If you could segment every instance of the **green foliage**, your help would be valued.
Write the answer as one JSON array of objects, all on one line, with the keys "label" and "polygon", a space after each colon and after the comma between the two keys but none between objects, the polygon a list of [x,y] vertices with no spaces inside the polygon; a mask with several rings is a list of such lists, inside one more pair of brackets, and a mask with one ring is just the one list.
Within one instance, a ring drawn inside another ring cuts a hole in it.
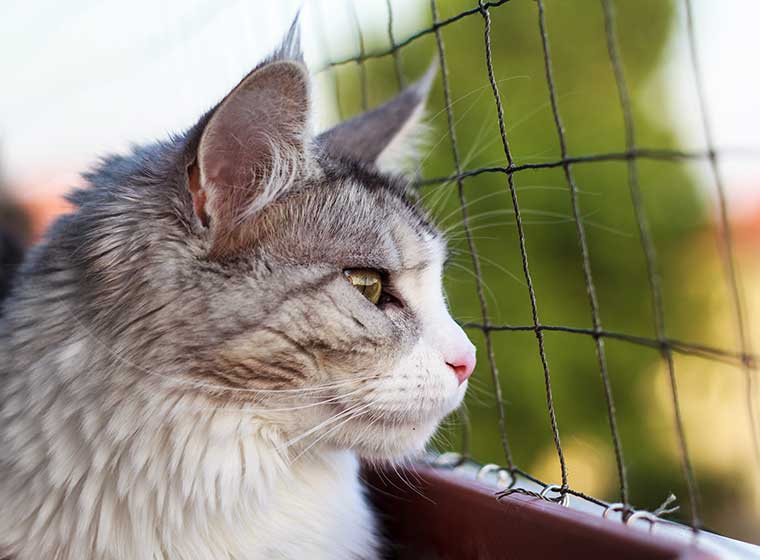
[{"label": "green foliage", "polygon": [[[572,169],[577,183],[603,325],[607,329],[654,338],[654,324],[646,264],[630,197],[626,161],[575,164]],[[560,110],[572,156],[625,150],[623,118],[607,47],[602,10],[598,0],[546,0],[546,16]],[[514,177],[525,226],[526,244],[542,324],[591,328],[591,320],[569,190],[561,168],[519,171]],[[504,103],[507,136],[517,164],[553,161],[560,159],[557,131],[551,115],[535,1],[514,0],[491,11],[494,70]],[[606,350],[634,505],[653,509],[673,490],[682,504],[681,516],[688,517],[686,494],[674,448],[672,414],[658,420],[670,448],[642,420],[654,413],[653,388],[662,371],[659,351],[627,343],[607,341]],[[692,281],[682,263],[680,248],[706,225],[707,209],[683,163],[669,162],[639,162],[641,188],[662,274],[667,328],[673,338],[694,339],[707,309],[698,301],[681,296],[683,286]],[[487,173],[463,180],[464,193],[483,273],[483,288],[492,324],[531,325],[532,317],[506,175]],[[607,412],[593,340],[584,335],[546,332],[546,347],[562,444],[584,442],[609,459],[598,479],[606,481],[595,493],[617,502],[619,498]],[[641,0],[616,3],[621,58],[633,100],[638,145],[650,148],[676,148],[675,132],[663,105],[663,83],[656,72],[675,22],[674,3],[663,0]],[[482,19],[477,13],[443,29],[459,147],[464,169],[506,165],[492,92],[487,80]],[[530,471],[551,454],[552,444],[543,375],[533,332],[495,332],[492,336],[506,414],[507,431],[516,465]],[[456,183],[422,187],[422,197],[450,232],[453,261],[447,273],[447,291],[454,314],[462,322],[483,322],[468,247],[464,234]],[[499,436],[493,384],[481,332],[474,328],[469,331],[479,350],[479,363],[468,398],[473,456],[483,462],[506,463]],[[422,177],[449,177],[454,169],[440,82],[432,93],[430,113],[434,127],[432,149],[422,163]],[[367,62],[371,105],[392,96],[397,87],[391,57]],[[419,76],[437,51],[432,33],[401,50],[405,76]],[[347,115],[360,110],[360,88],[355,64],[340,68],[341,102]],[[473,5],[473,1],[441,2],[441,20]],[[460,444],[457,425],[443,432],[439,444],[453,448]],[[369,40],[370,51],[388,48],[385,36]],[[570,486],[573,486],[573,456],[569,457]],[[558,463],[550,482],[561,479]]]}]

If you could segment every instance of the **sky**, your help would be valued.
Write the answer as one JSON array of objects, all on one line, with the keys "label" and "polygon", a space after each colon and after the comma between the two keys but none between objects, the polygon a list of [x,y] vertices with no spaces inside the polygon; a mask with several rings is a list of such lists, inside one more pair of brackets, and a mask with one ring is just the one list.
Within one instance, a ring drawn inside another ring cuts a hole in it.
[{"label": "sky", "polygon": [[[760,52],[760,37],[756,25],[760,18],[760,2],[741,0],[693,0],[696,39],[706,101],[715,144],[722,152],[720,168],[734,209],[738,212],[760,206],[760,74],[757,70],[757,56]],[[677,121],[683,145],[698,149],[703,148],[705,141],[689,51],[685,12],[682,6],[665,62],[661,70],[668,85],[670,109]],[[699,178],[708,193],[714,193],[713,179],[707,174],[700,174]]]},{"label": "sky", "polygon": [[[128,3],[114,0],[24,1],[7,1],[0,23],[0,69],[4,86],[0,95],[0,159],[3,174],[22,196],[34,196],[41,187],[64,190],[79,182],[76,175],[101,155],[127,149],[129,144],[149,141],[187,127],[226,92],[277,43],[301,4],[305,58],[316,69],[326,61],[356,54],[358,47],[354,17],[348,0],[318,0],[269,2],[246,0],[133,0]],[[721,167],[734,208],[760,201],[760,73],[753,68],[760,44],[755,22],[760,21],[760,3],[743,0],[693,0],[698,45],[710,114],[717,146],[725,151]],[[685,32],[685,18],[679,17],[662,72],[670,93],[669,100],[686,146],[701,148],[704,142]],[[386,0],[354,0],[355,11],[365,33],[385,33],[387,15]],[[393,0],[396,38],[405,38],[421,26],[423,13],[409,0]],[[334,120],[329,87],[318,87],[318,128]],[[715,192],[708,176],[699,176],[706,192]]]},{"label": "sky", "polygon": [[[278,44],[301,4],[302,40],[307,61],[315,69],[331,59],[354,55],[358,46],[353,12],[345,1],[295,2],[253,2],[249,0],[134,0],[130,2],[78,0],[63,2],[45,0],[38,2],[13,1],[0,20],[0,69],[4,85],[0,94],[0,155],[5,178],[25,191],[52,174],[55,182],[76,179],[76,173],[102,154],[124,150],[131,144],[150,141],[186,128],[232,88],[246,72]],[[385,0],[361,0],[354,3],[363,28],[370,30],[377,21],[387,22]],[[393,1],[398,33],[410,35],[421,23],[405,9],[409,2]],[[317,113],[323,121],[333,119],[333,111],[318,99],[316,104],[328,108]]]}]

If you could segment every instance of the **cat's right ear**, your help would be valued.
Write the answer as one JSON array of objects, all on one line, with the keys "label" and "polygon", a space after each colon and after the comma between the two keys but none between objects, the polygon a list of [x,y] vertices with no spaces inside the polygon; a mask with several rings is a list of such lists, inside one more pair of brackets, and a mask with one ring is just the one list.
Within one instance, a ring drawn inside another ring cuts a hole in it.
[{"label": "cat's right ear", "polygon": [[228,255],[249,242],[246,225],[259,210],[282,194],[290,185],[294,176],[304,161],[309,140],[310,84],[308,72],[301,58],[298,43],[298,23],[296,19],[282,46],[273,55],[244,78],[203,121],[195,156],[188,168],[188,188],[192,197],[195,215],[202,225],[208,229],[213,239],[211,253],[216,256]]}]

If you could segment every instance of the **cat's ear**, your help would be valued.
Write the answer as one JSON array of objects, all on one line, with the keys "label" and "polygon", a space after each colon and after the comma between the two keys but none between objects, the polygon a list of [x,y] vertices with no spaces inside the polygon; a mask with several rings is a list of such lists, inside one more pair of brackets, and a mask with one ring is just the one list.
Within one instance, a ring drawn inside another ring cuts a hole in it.
[{"label": "cat's ear", "polygon": [[427,98],[438,68],[434,63],[428,70],[423,77],[383,105],[352,118],[319,135],[317,139],[317,145],[328,154],[335,157],[344,157],[376,166],[383,171],[397,173],[408,171],[410,166],[416,164],[418,150],[424,139],[427,128],[422,121]]},{"label": "cat's ear", "polygon": [[310,78],[300,55],[297,18],[281,47],[243,79],[204,120],[194,160],[188,169],[188,187],[192,196],[195,214],[213,236],[212,252],[218,255],[229,254],[245,242],[245,225],[256,212],[275,199],[291,186],[293,179],[303,164],[310,139],[309,129],[310,111]]}]

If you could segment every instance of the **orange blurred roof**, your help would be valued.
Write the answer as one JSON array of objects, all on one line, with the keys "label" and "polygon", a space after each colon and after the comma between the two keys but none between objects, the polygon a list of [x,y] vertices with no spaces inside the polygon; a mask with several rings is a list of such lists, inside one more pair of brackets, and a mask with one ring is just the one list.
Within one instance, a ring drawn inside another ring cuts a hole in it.
[{"label": "orange blurred roof", "polygon": [[[78,173],[62,173],[52,175],[38,177],[19,186],[14,192],[18,193],[19,201],[27,210],[32,220],[33,238],[38,239],[53,220],[57,216],[70,210],[72,206],[63,199],[63,195],[75,185],[82,183]],[[743,202],[739,211],[732,216],[732,232],[737,251],[754,251],[760,248],[760,187],[757,198],[753,201]],[[716,232],[719,236],[720,231],[716,222]]]}]

